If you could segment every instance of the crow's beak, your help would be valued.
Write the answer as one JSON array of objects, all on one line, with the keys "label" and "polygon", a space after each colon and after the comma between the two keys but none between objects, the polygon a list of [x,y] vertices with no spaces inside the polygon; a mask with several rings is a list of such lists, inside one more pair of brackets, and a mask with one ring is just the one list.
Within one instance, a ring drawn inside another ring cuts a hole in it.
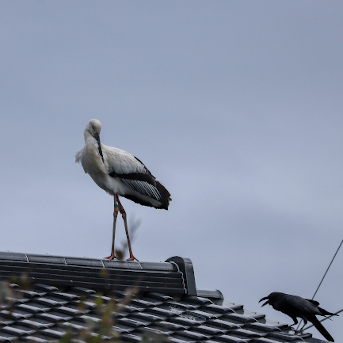
[{"label": "crow's beak", "polygon": [[260,298],[259,303],[262,301],[267,300],[264,304],[261,305],[261,307],[265,306],[265,305],[269,304],[269,298],[267,297],[265,297],[261,299]]},{"label": "crow's beak", "polygon": [[102,152],[100,138],[99,134],[95,133],[94,138],[97,140],[98,144],[98,151],[100,155],[103,162],[104,163],[103,153]]}]

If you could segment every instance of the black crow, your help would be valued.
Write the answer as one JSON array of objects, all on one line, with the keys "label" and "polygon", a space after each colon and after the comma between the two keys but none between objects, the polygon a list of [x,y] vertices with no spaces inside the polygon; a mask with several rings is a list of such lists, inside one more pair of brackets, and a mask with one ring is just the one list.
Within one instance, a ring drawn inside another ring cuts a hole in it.
[{"label": "black crow", "polygon": [[294,323],[291,325],[296,325],[298,322],[297,317],[302,319],[304,322],[304,327],[309,320],[325,338],[329,341],[334,342],[333,338],[318,320],[315,315],[327,316],[325,315],[336,315],[329,312],[320,307],[318,302],[314,300],[305,299],[299,296],[286,294],[281,292],[274,292],[266,297],[262,298],[259,302],[267,300],[262,306],[269,304],[275,309],[289,316],[293,319]]}]

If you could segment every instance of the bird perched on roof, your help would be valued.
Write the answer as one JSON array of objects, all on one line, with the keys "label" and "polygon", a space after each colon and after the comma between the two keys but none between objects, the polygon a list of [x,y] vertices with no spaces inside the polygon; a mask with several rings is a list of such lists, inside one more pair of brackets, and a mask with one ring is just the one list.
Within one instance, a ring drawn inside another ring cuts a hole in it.
[{"label": "bird perched on roof", "polygon": [[84,133],[85,144],[84,148],[77,152],[75,158],[75,162],[80,162],[85,172],[89,174],[98,186],[114,197],[113,228],[112,245],[111,254],[106,258],[110,260],[116,258],[114,250],[116,221],[119,210],[121,214],[124,222],[130,256],[128,260],[137,260],[133,254],[131,246],[127,224],[126,213],[118,197],[122,196],[135,202],[142,205],[167,210],[171,199],[170,194],[166,188],[159,182],[155,178],[140,160],[126,151],[104,145],[100,142],[101,122],[96,119],[92,119],[86,126]]},{"label": "bird perched on roof", "polygon": [[274,309],[283,313],[289,316],[293,319],[294,323],[291,325],[296,325],[298,322],[297,317],[302,319],[304,322],[303,328],[309,320],[313,324],[322,335],[329,341],[334,342],[334,340],[330,334],[318,320],[315,315],[327,316],[326,315],[333,316],[338,314],[331,313],[318,306],[320,303],[314,300],[305,299],[299,296],[278,292],[273,292],[266,297],[262,298],[259,302],[266,300],[262,307],[267,304],[271,305]]}]

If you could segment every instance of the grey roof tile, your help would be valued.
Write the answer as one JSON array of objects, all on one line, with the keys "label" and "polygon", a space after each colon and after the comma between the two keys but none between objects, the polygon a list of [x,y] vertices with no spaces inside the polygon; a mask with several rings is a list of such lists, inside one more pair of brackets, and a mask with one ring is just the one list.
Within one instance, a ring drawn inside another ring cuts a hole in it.
[{"label": "grey roof tile", "polygon": [[82,287],[73,287],[70,289],[70,293],[72,294],[79,295],[86,295],[84,296],[95,295],[93,296],[97,295],[97,292],[95,290],[89,289]]},{"label": "grey roof tile", "polygon": [[15,305],[14,308],[19,310],[20,311],[21,311],[29,313],[34,314],[38,313],[43,312],[43,309],[40,307],[33,306],[32,304],[20,304],[22,303]]},{"label": "grey roof tile", "polygon": [[200,341],[207,340],[209,337],[206,335],[202,333],[194,331],[182,330],[180,331],[178,331],[176,336],[183,337],[185,337],[196,341]]},{"label": "grey roof tile", "polygon": [[189,303],[201,306],[213,304],[214,303],[210,300],[206,298],[203,298],[195,296],[188,296],[186,302],[184,303]]},{"label": "grey roof tile", "polygon": [[5,322],[7,318],[11,320],[17,320],[22,319],[29,318],[32,314],[28,312],[20,310],[16,311],[8,310],[3,309],[5,310],[0,311],[0,318],[3,317],[5,318]]},{"label": "grey roof tile", "polygon": [[25,320],[18,321],[18,325],[26,327],[33,330],[38,330],[50,327],[53,324],[44,324],[34,320],[24,319]]},{"label": "grey roof tile", "polygon": [[[151,301],[148,301],[143,299],[133,298],[130,303],[133,306],[137,305],[137,307],[142,308],[155,307],[156,305],[156,303]],[[161,304],[164,302],[160,302]]]},{"label": "grey roof tile", "polygon": [[186,315],[184,316],[171,317],[169,320],[170,322],[178,324],[183,325],[188,328],[193,327],[193,326],[202,324],[206,321],[203,319],[201,319],[199,318]]},{"label": "grey roof tile", "polygon": [[131,313],[139,312],[144,310],[145,309],[144,307],[140,307],[136,305],[128,304],[130,305],[125,306],[125,307],[122,312]]},{"label": "grey roof tile", "polygon": [[239,304],[236,308],[232,307],[227,307],[214,304],[209,304],[204,307],[204,310],[210,312],[224,314],[222,313],[232,312],[242,307]]},{"label": "grey roof tile", "polygon": [[159,318],[159,319],[163,321],[173,316],[176,316],[176,314],[171,311],[168,311],[168,310],[156,307],[152,308],[147,309],[145,313],[152,314]]},{"label": "grey roof tile", "polygon": [[57,287],[45,284],[35,283],[35,289],[38,290],[42,291],[47,293],[48,292],[56,291],[59,292],[59,289]]},{"label": "grey roof tile", "polygon": [[31,330],[23,326],[16,324],[11,326],[6,326],[0,329],[1,334],[2,333],[6,333],[17,337],[21,337],[25,335],[31,334],[35,331],[31,329]]},{"label": "grey roof tile", "polygon": [[176,342],[189,343],[193,343],[200,342],[195,339],[196,338],[191,337],[181,336],[178,334],[176,334],[172,336],[168,336],[168,337],[171,341],[172,342]]},{"label": "grey roof tile", "polygon": [[241,304],[232,303],[227,301],[224,301],[223,303],[223,307],[230,308],[233,312],[242,311],[244,310],[244,306]]},{"label": "grey roof tile", "polygon": [[175,343],[186,343],[184,342],[191,343],[196,343],[196,341],[192,339],[184,337],[178,337],[176,334],[175,337],[168,337],[168,342]]},{"label": "grey roof tile", "polygon": [[248,330],[241,328],[239,328],[232,331],[230,332],[236,337],[243,338],[259,338],[265,336],[265,335],[266,334],[262,335],[256,332]]},{"label": "grey roof tile", "polygon": [[147,311],[151,311],[155,310],[159,311],[159,310],[163,311],[160,313],[162,313],[168,317],[172,317],[180,315],[187,312],[187,308],[181,306],[177,306],[177,304],[170,305],[169,303],[166,303],[164,304],[158,308],[155,307],[155,308],[148,309]]},{"label": "grey roof tile", "polygon": [[135,328],[121,324],[118,323],[114,325],[113,328],[115,331],[121,334],[122,333],[130,333],[134,331],[135,329]]},{"label": "grey roof tile", "polygon": [[8,317],[7,315],[0,314],[0,328],[4,326],[10,325],[14,323],[15,321],[16,320],[12,317]]},{"label": "grey roof tile", "polygon": [[191,304],[186,301],[175,301],[174,299],[172,300],[168,300],[163,307],[167,306],[168,307],[173,309],[184,310],[182,311],[190,310],[194,310],[201,306],[196,306]]},{"label": "grey roof tile", "polygon": [[147,302],[149,308],[154,307],[158,307],[164,304],[165,303],[161,300],[159,300],[146,296],[145,296],[140,300],[146,301],[146,304]]},{"label": "grey roof tile", "polygon": [[170,300],[174,300],[173,299],[171,296],[159,293],[154,292],[150,292],[152,293],[149,293],[149,297],[159,300],[163,302]]},{"label": "grey roof tile", "polygon": [[287,342],[291,342],[297,340],[302,341],[307,338],[310,338],[312,334],[308,333],[304,333],[296,335],[295,335],[293,330],[289,330],[287,333],[287,331],[277,332],[272,332],[266,337],[277,340],[282,340]]},{"label": "grey roof tile", "polygon": [[71,320],[70,321],[64,322],[61,326],[67,330],[69,329],[74,330],[75,330],[79,331],[85,328],[85,327],[84,323],[76,323],[75,321]]},{"label": "grey roof tile", "polygon": [[[60,322],[64,321],[68,321],[72,319],[73,319],[73,315],[71,313],[67,313],[63,311],[59,311],[58,309],[52,309],[52,310],[46,313],[44,313],[48,316],[52,316],[58,320],[55,321]],[[40,314],[41,318],[43,315],[43,314]]]},{"label": "grey roof tile", "polygon": [[197,310],[193,310],[187,311],[187,314],[191,315],[191,316],[199,318],[204,320],[208,320],[220,318],[222,315],[218,313],[214,313],[209,311],[206,311],[206,309],[201,310],[199,309]]},{"label": "grey roof tile", "polygon": [[86,322],[93,322],[97,323],[101,321],[101,318],[100,320],[99,316],[94,315],[94,316],[90,314],[85,314],[87,315],[83,315],[79,317],[79,319],[84,320]]},{"label": "grey roof tile", "polygon": [[155,336],[159,337],[163,336],[164,337],[168,337],[168,334],[167,334],[161,330],[158,329],[150,326],[144,326],[137,331],[142,334],[140,335],[143,336]]},{"label": "grey roof tile", "polygon": [[0,342],[16,342],[18,340],[17,337],[12,334],[11,336],[11,334],[3,333],[0,330]]},{"label": "grey roof tile", "polygon": [[288,325],[275,322],[273,324],[269,322],[265,323],[257,321],[257,322],[248,323],[244,326],[247,328],[250,328],[254,330],[264,332],[281,331],[287,328],[288,326]]},{"label": "grey roof tile", "polygon": [[45,339],[40,338],[33,336],[27,336],[26,339],[27,342],[34,343],[46,343],[49,342]]},{"label": "grey roof tile", "polygon": [[66,331],[58,327],[54,327],[53,329],[47,329],[41,330],[42,335],[48,337],[55,338],[53,339],[58,339],[62,338]]},{"label": "grey roof tile", "polygon": [[86,300],[72,300],[71,302],[63,304],[65,305],[63,306],[67,306],[69,305],[73,307],[74,308],[78,308],[83,313],[88,313],[96,310],[96,305],[94,302]]},{"label": "grey roof tile", "polygon": [[258,321],[263,315],[254,315],[248,316],[243,314],[235,313],[225,313],[224,318],[226,318],[238,323],[253,323]]},{"label": "grey roof tile", "polygon": [[250,339],[244,339],[240,338],[230,335],[223,335],[215,339],[219,342],[230,343],[250,343]]},{"label": "grey roof tile", "polygon": [[248,342],[251,343],[280,343],[280,342],[278,339],[277,341],[269,338],[261,337],[262,338],[253,339],[250,341]]},{"label": "grey roof tile", "polygon": [[141,336],[136,334],[128,333],[122,333],[121,336],[122,339],[128,342],[136,343],[141,342]]},{"label": "grey roof tile", "polygon": [[57,315],[51,312],[47,313],[43,312],[45,313],[42,313],[35,315],[35,318],[43,320],[43,321],[53,323],[53,324],[65,321],[65,320],[72,319],[70,316],[66,319],[63,317]]},{"label": "grey roof tile", "polygon": [[40,297],[46,293],[35,292],[37,291],[24,290],[20,290],[20,294],[25,298],[29,298],[29,299],[33,298],[37,298]]},{"label": "grey roof tile", "polygon": [[136,329],[140,327],[146,326],[145,325],[145,323],[141,321],[136,320],[129,318],[119,318],[118,320],[117,318],[117,323],[126,325],[127,326],[132,327]]},{"label": "grey roof tile", "polygon": [[240,325],[231,321],[226,318],[223,318],[223,317],[219,319],[215,319],[211,321],[209,325],[220,328],[229,330],[234,329],[236,329],[240,327]]},{"label": "grey roof tile", "polygon": [[75,308],[75,306],[74,305],[70,305],[68,306],[64,306],[56,307],[54,310],[59,313],[61,313],[75,317],[73,316],[75,316],[87,313],[87,310],[82,310],[79,308]]},{"label": "grey roof tile", "polygon": [[164,321],[158,321],[160,322],[156,322],[151,325],[152,327],[164,332],[164,333],[168,334],[172,334],[178,331],[181,331],[186,330],[186,327],[182,325],[170,322]]},{"label": "grey roof tile", "polygon": [[[138,302],[136,299],[132,299],[132,301],[131,301],[129,306],[127,307],[131,309],[131,312],[138,311],[146,310],[144,309],[148,307],[143,303]],[[134,301],[135,300],[137,301]]]},{"label": "grey roof tile", "polygon": [[79,296],[65,292],[60,292],[57,288],[57,291],[55,291],[52,293],[54,297],[54,298],[61,299],[67,301],[79,300]]},{"label": "grey roof tile", "polygon": [[39,304],[49,309],[49,308],[53,308],[59,306],[61,306],[61,303],[65,304],[67,302],[61,302],[54,300],[50,298],[48,297],[50,296],[44,296],[46,297],[41,297],[35,298],[34,302],[37,304]]},{"label": "grey roof tile", "polygon": [[33,316],[28,319],[25,319],[20,322],[26,323],[30,323],[27,325],[32,325],[32,327],[47,328],[49,328],[56,324],[52,322],[45,319],[40,318],[37,316]]},{"label": "grey roof tile", "polygon": [[152,314],[147,313],[143,312],[137,312],[132,315],[131,318],[137,319],[143,321],[144,321],[151,324],[152,323],[160,320],[160,318],[159,317]]},{"label": "grey roof tile", "polygon": [[194,331],[197,332],[212,336],[217,336],[225,334],[228,330],[224,329],[221,329],[209,326],[204,323],[203,325],[199,325],[194,327]]}]

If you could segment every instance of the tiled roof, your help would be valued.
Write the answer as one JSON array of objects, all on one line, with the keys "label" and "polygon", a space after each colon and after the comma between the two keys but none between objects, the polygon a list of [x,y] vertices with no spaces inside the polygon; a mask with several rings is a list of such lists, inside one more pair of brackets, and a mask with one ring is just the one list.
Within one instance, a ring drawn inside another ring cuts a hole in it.
[{"label": "tiled roof", "polygon": [[[113,324],[114,331],[118,333],[122,342],[141,342],[143,336],[146,342],[165,342],[164,337],[169,342],[202,342],[213,343],[217,342],[244,343],[321,342],[307,333],[296,336],[288,325],[266,319],[265,315],[246,310],[243,305],[225,302],[220,291],[197,290],[192,264],[189,259],[174,257],[161,263],[108,261],[92,259],[20,254],[0,252],[0,280],[11,280],[9,288],[3,283],[0,293],[1,306],[0,311],[0,342],[48,342],[57,341],[69,332],[78,333],[91,326],[93,335],[99,334],[97,324],[102,320],[98,309],[99,303],[107,304],[114,298],[114,304],[121,307],[116,313]],[[130,302],[124,305],[127,290],[133,287],[137,290]],[[103,340],[111,341],[111,337],[104,334]],[[74,342],[83,342],[81,334]],[[30,287],[24,287],[29,283]]]}]

